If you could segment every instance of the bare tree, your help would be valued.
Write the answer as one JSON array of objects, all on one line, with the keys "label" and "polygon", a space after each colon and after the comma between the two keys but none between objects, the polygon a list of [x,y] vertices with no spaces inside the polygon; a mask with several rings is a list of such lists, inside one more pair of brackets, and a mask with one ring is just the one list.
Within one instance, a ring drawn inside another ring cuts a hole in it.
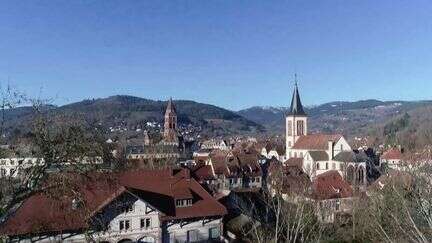
[{"label": "bare tree", "polygon": [[[51,109],[47,100],[35,99],[30,99],[18,92],[14,91],[8,87],[7,91],[2,93],[2,108],[3,114],[17,105],[26,104],[31,104],[33,108],[29,124],[31,126],[29,135],[32,148],[32,156],[37,160],[24,161],[16,166],[16,170],[20,172],[18,177],[11,176],[8,178],[2,178],[3,181],[14,181],[14,183],[4,183],[2,187],[1,207],[3,212],[7,212],[17,207],[26,199],[35,193],[43,191],[47,186],[46,181],[50,171],[55,171],[59,172],[68,171],[72,171],[83,174],[94,169],[108,156],[106,146],[102,135],[93,127],[88,126],[82,118],[83,117],[72,114],[61,114]],[[6,131],[4,125],[6,121],[1,121],[3,135]],[[65,181],[68,177],[62,177]],[[58,183],[60,187],[64,183]],[[6,119],[5,115],[1,116]]]}]

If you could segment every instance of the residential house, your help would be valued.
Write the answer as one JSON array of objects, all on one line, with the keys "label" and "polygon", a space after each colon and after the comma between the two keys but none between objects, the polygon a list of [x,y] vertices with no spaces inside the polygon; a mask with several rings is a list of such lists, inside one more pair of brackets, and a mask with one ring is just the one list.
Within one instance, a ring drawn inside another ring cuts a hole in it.
[{"label": "residential house", "polygon": [[400,149],[396,148],[392,148],[383,153],[383,154],[380,158],[380,164],[383,166],[385,166],[391,169],[401,169],[402,165],[401,160],[402,162],[402,153]]},{"label": "residential house", "polygon": [[354,196],[352,187],[342,177],[338,171],[328,171],[317,176],[312,183],[312,198],[317,204],[317,209],[318,218],[323,222],[330,223],[334,222],[338,214],[343,214],[350,213],[352,209],[353,196]]},{"label": "residential house", "polygon": [[227,212],[224,206],[218,202],[196,181],[190,177],[188,170],[146,170],[130,171],[118,174],[105,174],[99,173],[89,176],[70,175],[72,187],[76,189],[73,193],[65,194],[64,190],[39,192],[27,199],[16,211],[12,212],[6,220],[0,227],[0,233],[8,237],[10,242],[87,242],[91,239],[98,242],[187,242],[220,241],[223,230],[222,218]]}]

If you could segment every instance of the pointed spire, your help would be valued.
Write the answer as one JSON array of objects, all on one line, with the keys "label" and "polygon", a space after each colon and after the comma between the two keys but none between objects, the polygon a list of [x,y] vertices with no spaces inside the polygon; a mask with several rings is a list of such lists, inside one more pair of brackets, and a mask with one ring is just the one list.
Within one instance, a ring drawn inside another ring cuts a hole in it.
[{"label": "pointed spire", "polygon": [[291,105],[288,115],[301,116],[306,116],[306,114],[304,110],[301,102],[300,95],[298,89],[297,74],[295,74],[295,81],[294,90],[292,98]]},{"label": "pointed spire", "polygon": [[172,100],[172,98],[171,96],[168,102],[168,104],[166,110],[166,114],[171,113],[176,113],[176,110]]}]

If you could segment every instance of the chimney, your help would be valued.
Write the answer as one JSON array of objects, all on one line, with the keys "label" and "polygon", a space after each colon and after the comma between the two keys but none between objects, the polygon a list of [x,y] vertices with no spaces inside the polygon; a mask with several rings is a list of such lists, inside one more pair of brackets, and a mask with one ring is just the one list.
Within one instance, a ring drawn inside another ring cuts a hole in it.
[{"label": "chimney", "polygon": [[334,141],[330,140],[328,142],[328,148],[329,160],[332,160],[334,156],[334,149],[333,142]]}]

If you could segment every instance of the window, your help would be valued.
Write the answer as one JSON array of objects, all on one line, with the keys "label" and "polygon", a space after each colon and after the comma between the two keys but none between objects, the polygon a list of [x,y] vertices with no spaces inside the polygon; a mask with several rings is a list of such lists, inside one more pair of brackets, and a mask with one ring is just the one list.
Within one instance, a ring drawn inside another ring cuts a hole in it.
[{"label": "window", "polygon": [[133,205],[131,204],[129,205],[123,205],[121,211],[124,213],[128,213],[133,211]]},{"label": "window", "polygon": [[297,158],[297,152],[294,152],[294,157]]},{"label": "window", "polygon": [[343,151],[343,144],[340,145],[340,150]]},{"label": "window", "polygon": [[256,182],[259,183],[260,181],[260,177],[256,177]]},{"label": "window", "polygon": [[119,223],[119,229],[122,230],[128,230],[130,227],[130,220],[120,220]]},{"label": "window", "polygon": [[288,128],[288,136],[292,136],[292,121],[288,121],[288,126],[287,124]]},{"label": "window", "polygon": [[304,121],[297,121],[297,135],[300,136],[304,135]]},{"label": "window", "polygon": [[328,162],[326,162],[325,167],[326,171],[327,170],[329,169]]},{"label": "window", "polygon": [[332,169],[335,170],[336,168],[336,163],[332,163]]},{"label": "window", "polygon": [[338,200],[336,200],[335,209],[337,211],[341,210],[340,209],[340,201]]},{"label": "window", "polygon": [[142,228],[146,228],[146,229],[151,227],[151,218],[143,218],[145,219],[141,219],[140,222],[140,227]]},{"label": "window", "polygon": [[209,231],[209,238],[212,239],[218,239],[220,236],[220,231],[219,227],[213,227],[215,228],[210,228]]},{"label": "window", "polygon": [[184,207],[191,206],[192,204],[192,199],[177,199],[176,202],[176,207]]},{"label": "window", "polygon": [[199,241],[198,235],[198,231],[196,230],[189,230],[187,233],[187,238],[188,242],[195,242]]},{"label": "window", "polygon": [[5,177],[7,173],[6,169],[2,168],[0,170],[0,177]]},{"label": "window", "polygon": [[320,170],[320,166],[318,162],[316,165],[316,169],[319,170]]}]

